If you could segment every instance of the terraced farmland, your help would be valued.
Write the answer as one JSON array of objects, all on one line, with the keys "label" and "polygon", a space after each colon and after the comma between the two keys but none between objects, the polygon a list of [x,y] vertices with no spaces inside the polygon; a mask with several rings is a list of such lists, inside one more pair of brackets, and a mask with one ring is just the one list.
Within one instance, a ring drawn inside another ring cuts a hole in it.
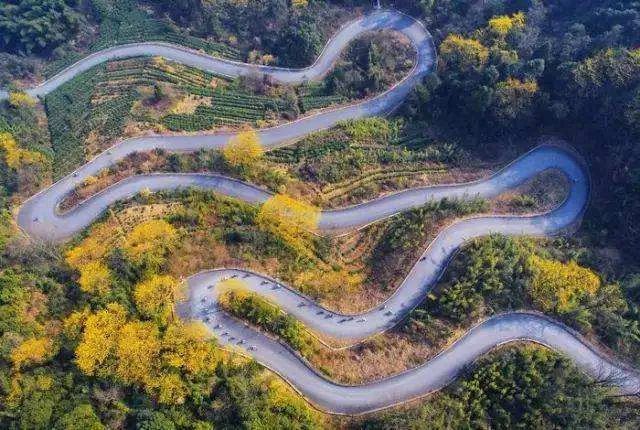
[{"label": "terraced farmland", "polygon": [[[301,89],[298,101],[294,93],[272,96],[256,94],[244,88],[240,82],[200,70],[153,58],[138,58],[107,63],[96,67],[60,87],[45,98],[49,119],[49,125],[54,153],[54,176],[60,177],[85,161],[86,157],[100,151],[110,142],[123,135],[124,127],[129,123],[136,124],[135,129],[140,130],[203,131],[217,127],[258,126],[276,122],[283,118],[294,119],[300,112],[299,105],[306,107],[303,111],[322,107],[344,101],[342,97],[322,96],[322,88]],[[172,106],[189,97],[201,98],[198,104],[186,112],[175,112]],[[143,113],[131,111],[137,101],[150,106]]]}]

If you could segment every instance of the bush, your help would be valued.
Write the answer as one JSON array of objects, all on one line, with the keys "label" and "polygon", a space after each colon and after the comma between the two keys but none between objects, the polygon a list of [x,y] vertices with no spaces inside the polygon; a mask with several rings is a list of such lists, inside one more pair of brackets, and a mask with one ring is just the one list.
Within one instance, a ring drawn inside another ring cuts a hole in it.
[{"label": "bush", "polygon": [[488,307],[488,313],[501,309],[516,309],[523,306],[526,288],[528,284],[527,257],[531,251],[531,244],[508,237],[496,235],[487,238],[474,240],[464,252],[449,267],[446,277],[447,281],[442,288],[442,293],[432,305],[436,314],[460,322],[479,315],[483,307]]},{"label": "bush", "polygon": [[11,106],[17,109],[25,107],[30,108],[34,107],[37,101],[27,94],[23,92],[16,91],[12,91],[9,95],[8,101]]},{"label": "bush", "polygon": [[231,279],[222,282],[216,287],[220,289],[219,303],[222,307],[233,315],[247,320],[270,333],[277,335],[284,340],[292,347],[303,354],[311,353],[314,341],[299,322],[293,317],[284,313],[275,305],[247,290],[243,282],[235,279]]}]

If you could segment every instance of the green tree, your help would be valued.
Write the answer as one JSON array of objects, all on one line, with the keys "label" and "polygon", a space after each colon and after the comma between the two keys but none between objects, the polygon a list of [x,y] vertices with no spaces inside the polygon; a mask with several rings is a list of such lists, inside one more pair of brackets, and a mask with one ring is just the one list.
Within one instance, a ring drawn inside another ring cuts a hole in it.
[{"label": "green tree", "polygon": [[0,50],[22,54],[40,53],[49,51],[57,46],[70,40],[80,27],[82,21],[80,16],[73,8],[75,0],[5,0],[0,5]]},{"label": "green tree", "polygon": [[104,430],[106,427],[101,422],[99,418],[90,404],[82,404],[77,406],[71,411],[64,415],[62,417],[58,422],[57,428],[60,430]]},{"label": "green tree", "polygon": [[491,303],[490,307],[507,308],[520,308],[523,304],[523,297],[525,289],[528,284],[527,257],[531,251],[527,243],[508,237],[495,235],[487,238],[474,240],[462,254],[452,262],[451,267],[446,275],[447,285],[443,288],[442,294],[429,306],[434,310],[435,314],[453,319],[457,321],[463,321],[478,315],[483,304]]},{"label": "green tree", "polygon": [[498,356],[482,360],[478,367],[461,383],[455,388],[455,392],[462,400],[468,409],[473,427],[483,427],[488,424],[495,429],[568,428],[605,428],[604,423],[607,417],[606,397],[607,389],[598,384],[594,384],[567,360],[555,353],[540,347],[512,348]]},{"label": "green tree", "polygon": [[135,430],[175,430],[176,428],[175,424],[165,415],[162,412],[149,410],[142,410],[137,413],[135,425]]}]

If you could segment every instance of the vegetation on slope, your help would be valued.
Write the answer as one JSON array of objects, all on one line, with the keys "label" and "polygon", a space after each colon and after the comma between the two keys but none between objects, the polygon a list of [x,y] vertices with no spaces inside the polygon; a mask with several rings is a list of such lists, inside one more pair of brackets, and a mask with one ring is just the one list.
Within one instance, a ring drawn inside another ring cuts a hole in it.
[{"label": "vegetation on slope", "polygon": [[[145,129],[199,130],[224,123],[259,123],[281,114],[283,119],[348,98],[371,95],[405,71],[410,64],[385,64],[393,47],[387,34],[356,43],[323,85],[275,93],[262,81],[209,83],[215,78],[185,69],[164,72],[151,62],[121,62],[78,77],[56,101],[48,99],[50,140],[42,110],[16,91],[0,108],[0,178],[2,182],[0,248],[0,428],[316,428],[330,426],[278,380],[254,364],[226,358],[199,327],[180,324],[171,310],[180,293],[178,278],[215,265],[242,264],[281,278],[303,291],[331,302],[363,296],[374,249],[385,257],[385,268],[402,267],[444,217],[469,212],[449,202],[411,212],[338,243],[302,234],[296,246],[284,235],[258,225],[259,208],[199,192],[138,196],[139,206],[120,211],[122,204],[62,253],[48,246],[31,243],[15,231],[9,210],[50,180],[52,162],[57,177],[83,161],[85,155],[127,132],[124,116]],[[443,163],[464,168],[488,156],[520,154],[542,131],[565,137],[588,159],[594,181],[593,200],[577,240],[530,241],[492,237],[474,242],[457,257],[442,284],[403,326],[404,334],[422,344],[437,345],[476,319],[507,309],[534,308],[546,311],[629,358],[638,357],[640,289],[637,264],[638,172],[638,52],[640,13],[636,0],[540,3],[491,1],[418,2],[403,0],[397,5],[423,19],[434,34],[441,54],[437,75],[429,76],[392,121],[371,120],[346,124],[259,159],[260,168],[234,171],[219,153],[184,156],[138,155],[127,163],[143,172],[157,156],[172,171],[219,168],[282,192],[281,185],[301,187],[297,197],[317,188],[317,204],[342,205],[378,193],[410,186],[418,166],[435,176]],[[53,72],[90,51],[118,43],[145,40],[177,42],[215,54],[264,64],[308,65],[345,11],[320,1],[159,1],[51,1],[11,0],[0,7],[0,81]],[[564,359],[548,351],[526,347],[488,357],[451,388],[413,409],[396,411],[349,424],[367,428],[531,428],[638,428],[635,404],[616,398],[598,382],[588,381]],[[366,367],[365,351],[393,358],[392,337],[381,337],[344,356]],[[519,206],[532,211],[531,198],[521,197]],[[37,58],[54,61],[44,72]]]},{"label": "vegetation on slope", "polygon": [[427,297],[424,305],[413,312],[405,324],[405,330],[415,336],[427,336],[437,338],[438,327],[447,327],[453,324],[466,327],[481,318],[508,310],[535,309],[560,319],[588,336],[601,339],[617,353],[636,363],[640,346],[640,321],[637,310],[638,305],[633,278],[619,282],[608,282],[592,270],[582,266],[578,262],[589,262],[588,255],[574,255],[575,248],[569,247],[562,254],[554,250],[554,246],[562,245],[561,241],[551,241],[545,246],[538,246],[532,240],[495,236],[475,240],[454,259],[446,273],[441,285]]},{"label": "vegetation on slope", "polygon": [[498,429],[561,428],[590,428],[595,429],[618,428],[633,428],[637,423],[638,418],[634,412],[624,419],[624,403],[612,397],[606,386],[590,380],[566,358],[537,346],[508,347],[482,359],[460,379],[441,393],[436,394],[423,405],[396,412],[387,412],[361,422],[361,428],[370,430],[403,428],[422,429],[443,429],[484,428]]}]

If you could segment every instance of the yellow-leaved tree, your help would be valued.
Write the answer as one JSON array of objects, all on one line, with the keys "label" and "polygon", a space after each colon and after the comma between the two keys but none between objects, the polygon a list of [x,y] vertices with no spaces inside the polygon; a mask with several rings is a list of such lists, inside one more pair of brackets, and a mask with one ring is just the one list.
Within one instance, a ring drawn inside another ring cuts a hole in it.
[{"label": "yellow-leaved tree", "polygon": [[157,267],[164,263],[166,255],[173,247],[176,241],[178,234],[175,228],[170,224],[163,220],[150,220],[136,226],[126,237],[123,248],[131,260],[138,264],[144,263],[153,267]]},{"label": "yellow-leaved tree", "polygon": [[80,267],[80,273],[79,284],[82,291],[93,294],[100,295],[104,295],[110,290],[112,279],[109,269],[99,261],[92,261]]},{"label": "yellow-leaved tree", "polygon": [[154,322],[127,318],[126,310],[119,304],[111,303],[104,309],[88,315],[86,311],[76,313],[65,321],[65,334],[70,341],[77,337],[77,326],[82,324],[83,330],[80,341],[76,348],[76,363],[85,374],[109,378],[116,378],[123,383],[140,387],[161,403],[168,404],[180,404],[184,402],[188,393],[188,381],[199,381],[204,377],[212,376],[220,360],[220,354],[216,347],[206,326],[200,323],[183,323],[179,321],[171,323],[163,330]]},{"label": "yellow-leaved tree", "polygon": [[180,285],[177,280],[170,276],[154,275],[136,285],[134,292],[134,298],[137,309],[143,316],[153,319],[161,325],[165,325],[173,318],[174,303],[182,297]]},{"label": "yellow-leaved tree", "polygon": [[224,158],[228,164],[234,167],[247,167],[261,158],[264,152],[257,132],[251,130],[247,130],[239,133],[231,138],[223,149],[222,151]]},{"label": "yellow-leaved tree", "polygon": [[150,383],[148,389],[154,392],[158,401],[163,404],[176,405],[184,403],[188,391],[185,383],[179,374],[171,373],[162,373]]},{"label": "yellow-leaved tree", "polygon": [[209,330],[205,325],[199,322],[188,322],[186,323],[179,322],[169,325],[163,339],[163,361],[169,366],[190,375],[194,376],[210,374],[214,372],[220,359],[220,354],[216,349]]},{"label": "yellow-leaved tree", "polygon": [[8,101],[10,105],[15,108],[28,107],[34,107],[36,104],[36,100],[32,97],[26,93],[21,91],[12,91],[9,95]]},{"label": "yellow-leaved tree", "polygon": [[256,223],[262,230],[267,231],[279,237],[293,248],[299,253],[305,255],[309,255],[309,234],[317,230],[320,214],[319,209],[309,204],[305,203],[284,195],[277,194],[272,197],[263,204],[260,209],[256,218]]},{"label": "yellow-leaved tree", "polygon": [[71,343],[74,349],[77,344],[81,339],[86,321],[91,314],[91,310],[87,307],[81,310],[75,311],[70,314],[63,320],[62,333],[67,341]]},{"label": "yellow-leaved tree", "polygon": [[120,239],[119,235],[115,232],[112,227],[107,224],[99,224],[91,228],[88,236],[79,244],[67,252],[65,257],[68,264],[74,269],[79,270],[85,265],[103,258],[113,247],[115,247]]},{"label": "yellow-leaved tree", "polygon": [[529,288],[532,299],[542,310],[549,312],[567,313],[576,309],[581,299],[595,295],[601,286],[601,279],[591,270],[580,266],[572,260],[566,264],[558,261],[542,258],[535,255],[529,258],[528,263],[532,276]]},{"label": "yellow-leaved tree", "polygon": [[7,166],[12,169],[18,169],[27,164],[44,163],[46,162],[44,155],[38,152],[26,150],[19,147],[17,142],[11,134],[7,132],[0,132],[0,150],[2,150]]},{"label": "yellow-leaved tree", "polygon": [[221,281],[216,284],[216,288],[218,295],[218,304],[224,309],[230,309],[230,300],[232,297],[240,302],[256,294],[249,289],[245,281],[235,278],[230,278]]},{"label": "yellow-leaved tree", "polygon": [[116,366],[115,373],[119,379],[126,383],[144,386],[154,379],[160,355],[160,349],[161,343],[158,328],[153,322],[132,321],[127,323],[122,326],[119,332],[115,350]]},{"label": "yellow-leaved tree", "polygon": [[15,369],[19,370],[24,366],[43,363],[52,357],[55,353],[51,340],[46,338],[31,338],[25,340],[12,350],[10,356]]},{"label": "yellow-leaved tree", "polygon": [[508,121],[518,118],[523,119],[526,115],[531,114],[538,88],[536,81],[530,80],[521,81],[521,80],[510,77],[504,81],[500,82],[496,85],[495,98],[495,105],[496,115]]},{"label": "yellow-leaved tree", "polygon": [[94,375],[106,377],[113,375],[115,370],[115,364],[114,355],[119,337],[119,332],[126,322],[127,318],[127,313],[125,309],[122,305],[115,303],[110,303],[106,308],[95,313],[87,317],[84,323],[84,330],[81,340],[76,349],[76,362],[81,371],[88,375]]},{"label": "yellow-leaved tree", "polygon": [[504,15],[496,16],[490,19],[488,23],[488,27],[492,33],[498,36],[503,37],[507,35],[510,31],[524,28],[525,24],[525,16],[523,12],[518,12],[510,16]]},{"label": "yellow-leaved tree", "polygon": [[474,39],[469,39],[457,34],[449,34],[440,45],[440,57],[445,67],[464,70],[474,67],[479,68],[485,65],[489,56],[489,50],[480,42]]}]

